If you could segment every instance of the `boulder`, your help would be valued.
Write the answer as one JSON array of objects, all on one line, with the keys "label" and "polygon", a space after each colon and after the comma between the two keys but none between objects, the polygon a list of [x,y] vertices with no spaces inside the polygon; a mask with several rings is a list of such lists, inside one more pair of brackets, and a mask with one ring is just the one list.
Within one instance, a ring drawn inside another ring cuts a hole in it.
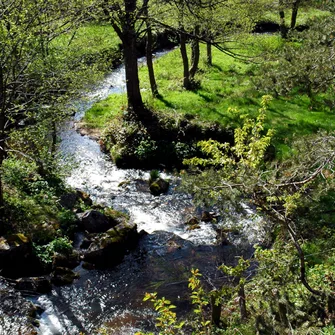
[{"label": "boulder", "polygon": [[73,280],[79,278],[79,274],[77,273],[76,273],[70,269],[65,267],[58,267],[56,268],[55,268],[51,275],[51,282],[55,285],[59,286],[63,285],[67,285],[72,284]]},{"label": "boulder", "polygon": [[0,266],[1,274],[6,277],[15,278],[30,276],[37,276],[43,274],[46,270],[44,266],[33,252],[32,243],[25,235],[18,233],[19,234],[14,234],[4,237],[0,237]]},{"label": "boulder", "polygon": [[133,223],[123,222],[112,228],[103,234],[101,234],[94,239],[84,256],[84,262],[93,263],[97,267],[108,267],[113,266],[119,264],[123,260],[124,256],[128,250],[134,247],[137,243],[139,236],[137,229],[137,225]]},{"label": "boulder", "polygon": [[76,192],[69,192],[71,193],[67,193],[60,196],[59,203],[61,206],[67,209],[71,209],[75,207],[75,205],[78,200],[78,196]]},{"label": "boulder", "polygon": [[117,225],[117,222],[116,222],[112,219],[99,211],[95,210],[89,210],[82,213],[81,213],[77,215],[81,222],[84,229],[90,233],[100,233],[105,232],[109,229]]},{"label": "boulder", "polygon": [[50,280],[45,277],[23,277],[25,278],[20,278],[15,280],[15,289],[19,290],[20,291],[24,291],[27,293],[39,293],[43,294],[48,293],[50,292],[52,288]]},{"label": "boulder", "polygon": [[79,199],[83,201],[84,204],[88,206],[92,206],[93,204],[93,200],[91,199],[89,194],[85,192],[78,189],[77,189],[76,193]]},{"label": "boulder", "polygon": [[194,224],[196,225],[192,225],[187,228],[188,231],[191,231],[196,229],[200,229],[201,228],[199,224]]},{"label": "boulder", "polygon": [[158,178],[150,184],[150,190],[151,194],[157,196],[159,195],[167,192],[169,187],[169,182],[161,178]]},{"label": "boulder", "polygon": [[190,217],[189,217],[185,223],[188,227],[187,226],[187,230],[192,231],[190,230],[200,229],[200,224],[199,226],[200,221],[196,216],[192,216]]},{"label": "boulder", "polygon": [[80,249],[88,249],[92,242],[92,240],[88,238],[84,238],[81,244],[80,245]]},{"label": "boulder", "polygon": [[71,192],[61,195],[59,202],[61,206],[67,209],[73,209],[76,205],[79,200],[81,200],[84,204],[88,206],[92,206],[93,202],[89,195],[85,192],[78,189],[74,192]]},{"label": "boulder", "polygon": [[213,221],[214,217],[215,219],[215,214],[214,212],[204,211],[203,210],[201,217],[201,221],[205,222],[209,222]]},{"label": "boulder", "polygon": [[76,251],[71,252],[73,253],[66,254],[56,253],[53,258],[53,260],[52,267],[55,268],[60,267],[64,267],[72,269],[79,265],[80,263],[80,254]]},{"label": "boulder", "polygon": [[191,226],[198,225],[200,221],[199,220],[196,216],[191,216],[193,217],[189,217],[185,223],[187,225]]}]

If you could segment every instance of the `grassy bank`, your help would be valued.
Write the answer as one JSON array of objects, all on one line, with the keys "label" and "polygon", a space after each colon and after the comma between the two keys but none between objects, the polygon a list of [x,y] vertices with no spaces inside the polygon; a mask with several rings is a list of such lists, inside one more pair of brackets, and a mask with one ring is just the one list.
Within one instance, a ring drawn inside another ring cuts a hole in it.
[{"label": "grassy bank", "polygon": [[[248,63],[232,58],[217,50],[213,49],[213,67],[208,67],[205,62],[205,46],[201,47],[201,60],[199,73],[196,78],[201,85],[196,91],[187,91],[182,88],[182,64],[179,49],[174,50],[155,61],[155,73],[159,90],[161,97],[155,99],[151,97],[147,69],[144,65],[140,69],[140,79],[143,97],[149,108],[161,114],[169,114],[175,116],[181,114],[191,114],[200,120],[217,122],[223,127],[233,128],[240,124],[242,114],[255,115],[259,107],[260,97],[265,93],[256,88],[263,60],[270,56],[275,50],[282,47],[282,39],[277,35],[256,35],[243,38],[246,43],[234,44],[238,51],[251,57]],[[322,130],[331,130],[335,124],[335,116],[326,105],[320,103],[312,107],[309,96],[292,93],[290,96],[274,98],[269,109],[267,117],[267,127],[275,128],[276,134],[274,139],[278,157],[284,157],[288,152],[288,148],[293,139],[297,136],[307,135]],[[110,119],[121,112],[126,106],[126,95],[113,95],[92,107],[85,115],[85,121],[89,127],[104,128]],[[317,100],[322,101],[322,95],[318,95]]]}]

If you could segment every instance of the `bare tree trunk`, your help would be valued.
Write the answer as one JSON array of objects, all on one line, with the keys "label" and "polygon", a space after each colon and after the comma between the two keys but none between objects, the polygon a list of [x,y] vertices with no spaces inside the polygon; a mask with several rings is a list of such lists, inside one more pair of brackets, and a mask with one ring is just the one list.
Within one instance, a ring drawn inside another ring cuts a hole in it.
[{"label": "bare tree trunk", "polygon": [[124,46],[124,54],[125,66],[126,80],[127,96],[128,108],[133,111],[139,116],[143,116],[144,106],[141,95],[140,90],[139,83],[138,70],[138,66],[136,54],[136,41],[135,30],[127,32],[124,37],[125,41]]},{"label": "bare tree trunk", "polygon": [[306,271],[305,255],[300,245],[297,240],[294,230],[291,227],[289,222],[285,220],[285,225],[287,229],[291,239],[298,253],[299,258],[300,262],[300,279],[305,288],[313,294],[319,296],[324,297],[325,295],[323,291],[320,291],[315,289],[310,286],[307,280]]},{"label": "bare tree trunk", "polygon": [[206,59],[207,65],[212,66],[212,46],[211,42],[207,42],[206,45],[207,55]]},{"label": "bare tree trunk", "polygon": [[57,130],[56,123],[53,119],[52,124],[51,143],[50,152],[53,159],[55,158],[56,151],[57,139]]},{"label": "bare tree trunk", "polygon": [[216,296],[211,296],[211,309],[212,307],[211,319],[213,324],[218,327],[220,326],[221,310],[221,304],[216,304],[215,297]]},{"label": "bare tree trunk", "polygon": [[283,1],[281,0],[279,2],[279,7],[280,25],[280,29],[281,37],[285,39],[287,38],[287,29],[285,25],[285,15],[283,5]]},{"label": "bare tree trunk", "polygon": [[192,54],[191,55],[191,63],[192,61],[191,67],[189,72],[191,81],[193,81],[195,75],[198,69],[200,54],[199,41],[197,37],[199,34],[199,26],[196,26],[194,30],[194,34],[195,38],[193,38],[191,45]]},{"label": "bare tree trunk", "polygon": [[125,14],[122,18],[122,22],[121,27],[117,25],[116,21],[109,16],[110,10],[108,7],[108,2],[106,3],[105,14],[109,19],[115,31],[121,40],[123,45],[123,49],[125,69],[126,79],[127,97],[128,109],[133,112],[140,118],[145,118],[147,115],[143,102],[140,90],[139,82],[137,56],[136,43],[137,36],[135,26],[136,0],[124,0],[125,10]]},{"label": "bare tree trunk", "polygon": [[189,65],[186,47],[186,36],[182,31],[180,34],[180,48],[183,64],[183,87],[188,90],[191,89],[190,77],[189,70]]},{"label": "bare tree trunk", "polygon": [[5,156],[6,152],[5,151],[5,127],[6,123],[5,112],[5,90],[3,70],[1,66],[0,67],[0,233],[3,229],[4,215],[4,199],[3,195],[2,172],[2,166]]},{"label": "bare tree trunk", "polygon": [[[146,21],[147,29],[146,52],[146,59],[148,71],[151,90],[153,96],[156,97],[159,95],[157,85],[155,78],[153,65],[152,52],[153,47],[152,46],[152,39],[153,41],[151,25],[149,21],[148,20]],[[148,16],[148,11],[147,4],[145,4],[145,9],[144,14],[147,18]]]},{"label": "bare tree trunk", "polygon": [[296,25],[296,21],[299,7],[300,3],[300,0],[295,0],[292,6],[291,24],[290,28],[293,29],[294,29]]},{"label": "bare tree trunk", "polygon": [[136,0],[124,0],[125,8],[125,20],[122,25],[123,39],[122,39],[124,50],[125,67],[126,77],[127,96],[128,106],[129,109],[134,111],[139,117],[143,117],[144,106],[140,92],[138,72],[137,52],[136,47],[136,41],[135,18],[134,18],[136,10]]},{"label": "bare tree trunk", "polygon": [[239,305],[240,309],[241,321],[243,322],[247,320],[247,315],[246,300],[245,293],[244,284],[240,284],[238,293],[239,299]]}]

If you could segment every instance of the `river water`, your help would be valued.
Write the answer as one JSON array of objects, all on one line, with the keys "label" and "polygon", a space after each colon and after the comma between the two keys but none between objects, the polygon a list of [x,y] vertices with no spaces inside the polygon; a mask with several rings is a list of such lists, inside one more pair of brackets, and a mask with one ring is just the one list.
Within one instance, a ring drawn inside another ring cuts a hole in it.
[{"label": "river water", "polygon": [[145,292],[158,291],[160,295],[168,297],[177,305],[179,313],[185,313],[189,308],[187,282],[192,267],[199,268],[211,286],[219,285],[225,279],[216,267],[223,262],[232,264],[238,254],[251,255],[252,245],[260,240],[259,219],[255,219],[253,213],[247,207],[243,216],[238,217],[240,233],[230,236],[232,243],[228,245],[217,243],[217,226],[230,227],[235,221],[227,217],[221,219],[218,225],[201,222],[200,229],[189,231],[184,223],[189,216],[200,214],[201,209],[194,207],[191,195],[175,190],[180,181],[179,177],[162,171],[162,176],[170,180],[170,188],[167,194],[156,197],[151,195],[147,187],[148,171],[127,169],[123,170],[117,168],[106,154],[101,152],[98,142],[86,136],[81,136],[75,129],[75,121],[80,119],[93,102],[104,98],[113,93],[117,94],[125,91],[125,72],[122,66],[110,75],[81,101],[76,104],[77,110],[74,120],[65,125],[60,134],[61,138],[60,150],[66,160],[70,160],[74,166],[66,181],[69,185],[87,192],[95,202],[129,213],[131,219],[138,224],[138,230],[144,230],[149,234],[142,238],[137,249],[128,254],[122,264],[110,270],[85,270],[80,266],[74,270],[80,272],[80,278],[70,286],[54,288],[50,294],[32,298],[33,302],[41,306],[44,310],[40,318],[39,335],[88,334],[97,334],[100,327],[107,327],[109,334],[130,335],[141,329],[154,329],[154,313],[150,305],[141,301]]}]

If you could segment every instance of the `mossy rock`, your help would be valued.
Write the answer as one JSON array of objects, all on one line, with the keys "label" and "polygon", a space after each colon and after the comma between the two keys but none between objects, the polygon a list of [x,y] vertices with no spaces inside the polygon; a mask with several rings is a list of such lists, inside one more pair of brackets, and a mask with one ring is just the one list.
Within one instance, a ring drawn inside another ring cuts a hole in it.
[{"label": "mossy rock", "polygon": [[111,220],[112,220],[117,223],[117,224],[122,223],[128,220],[129,219],[129,215],[126,214],[126,213],[112,209],[113,208],[105,208],[104,210],[104,214]]},{"label": "mossy rock", "polygon": [[159,195],[167,192],[169,187],[169,182],[161,178],[159,178],[150,184],[150,191],[153,195],[157,196]]},{"label": "mossy rock", "polygon": [[199,225],[200,221],[196,216],[193,216],[189,218],[185,223],[187,225],[192,226]]},{"label": "mossy rock", "polygon": [[57,267],[53,272],[51,278],[52,283],[58,286],[65,285],[69,285],[73,283],[74,279],[75,279],[79,278],[79,274],[75,272],[68,268],[64,267]]},{"label": "mossy rock", "polygon": [[137,231],[137,225],[133,223],[124,222],[110,229],[105,233],[97,235],[86,252],[84,256],[84,261],[93,264],[97,267],[103,268],[112,266],[116,265],[122,261],[124,256],[128,249],[134,248],[137,244],[138,239],[139,235]]},{"label": "mossy rock", "polygon": [[16,233],[18,234],[13,234],[6,237],[6,239],[9,245],[16,246],[17,246],[28,243],[30,242],[29,238],[25,236],[25,235],[21,233]]}]

